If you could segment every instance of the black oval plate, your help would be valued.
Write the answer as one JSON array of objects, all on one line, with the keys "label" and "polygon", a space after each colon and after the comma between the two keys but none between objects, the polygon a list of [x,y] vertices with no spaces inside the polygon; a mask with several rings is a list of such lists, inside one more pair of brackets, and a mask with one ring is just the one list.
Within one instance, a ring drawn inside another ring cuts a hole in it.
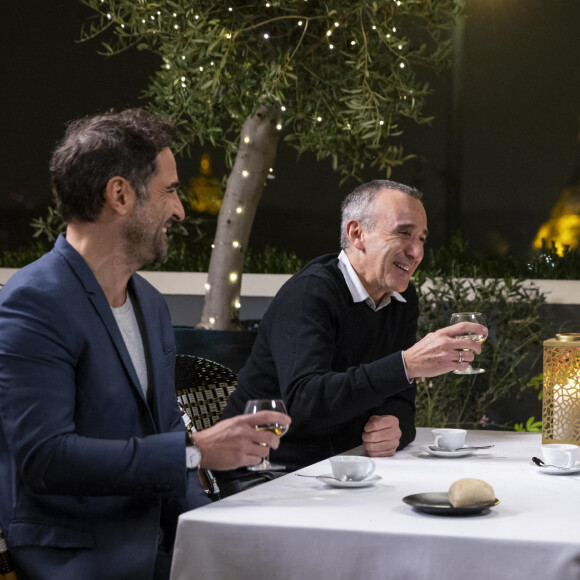
[{"label": "black oval plate", "polygon": [[430,493],[421,493],[407,496],[402,499],[402,501],[425,513],[431,514],[456,516],[480,514],[485,510],[501,503],[497,497],[493,503],[483,505],[475,506],[453,507],[449,501],[447,492],[432,492]]}]

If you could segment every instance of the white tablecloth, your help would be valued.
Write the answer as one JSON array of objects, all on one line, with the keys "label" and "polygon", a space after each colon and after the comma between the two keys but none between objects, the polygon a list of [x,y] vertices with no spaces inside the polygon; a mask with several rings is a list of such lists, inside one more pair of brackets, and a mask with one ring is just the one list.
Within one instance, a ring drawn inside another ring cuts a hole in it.
[{"label": "white tablecloth", "polygon": [[[463,458],[440,458],[423,453],[419,448],[431,440],[430,429],[419,429],[416,442],[392,458],[376,459],[376,472],[383,479],[373,487],[350,489],[333,489],[319,480],[304,478],[291,474],[181,516],[179,521],[171,580],[260,580],[356,580],[360,579],[427,580],[504,580],[534,578],[545,580],[580,580],[580,474],[560,476],[546,474],[530,464],[531,456],[540,456],[540,434],[490,431],[469,431],[466,442],[474,444],[494,443],[494,447]],[[463,517],[427,515],[402,502],[403,497],[415,493],[447,491],[451,483],[462,477],[481,478],[492,485],[501,504],[480,515]],[[305,474],[331,473],[329,461],[324,461],[299,471]]]}]

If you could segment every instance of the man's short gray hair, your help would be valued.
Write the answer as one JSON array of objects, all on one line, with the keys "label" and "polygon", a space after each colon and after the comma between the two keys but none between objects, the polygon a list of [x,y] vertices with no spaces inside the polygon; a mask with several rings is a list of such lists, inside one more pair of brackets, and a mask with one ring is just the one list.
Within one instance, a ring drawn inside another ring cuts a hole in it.
[{"label": "man's short gray hair", "polygon": [[358,221],[366,231],[373,231],[376,221],[376,214],[374,208],[375,198],[378,192],[385,190],[395,190],[406,194],[420,201],[422,200],[422,193],[416,189],[390,180],[374,180],[359,186],[350,193],[344,200],[341,207],[341,229],[340,242],[342,250],[346,250],[350,246],[346,232],[346,225],[349,221],[354,220]]}]

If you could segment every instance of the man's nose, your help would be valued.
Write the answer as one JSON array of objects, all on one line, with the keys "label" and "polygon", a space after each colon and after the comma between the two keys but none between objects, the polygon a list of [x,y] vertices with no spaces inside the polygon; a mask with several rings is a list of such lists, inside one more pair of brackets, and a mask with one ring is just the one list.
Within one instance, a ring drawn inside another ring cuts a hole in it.
[{"label": "man's nose", "polygon": [[419,262],[423,257],[424,253],[424,245],[422,241],[417,239],[418,240],[411,240],[411,241],[407,248],[407,254]]},{"label": "man's nose", "polygon": [[176,193],[175,198],[175,203],[173,215],[173,219],[176,221],[183,221],[185,218],[185,211],[182,203],[178,195]]}]

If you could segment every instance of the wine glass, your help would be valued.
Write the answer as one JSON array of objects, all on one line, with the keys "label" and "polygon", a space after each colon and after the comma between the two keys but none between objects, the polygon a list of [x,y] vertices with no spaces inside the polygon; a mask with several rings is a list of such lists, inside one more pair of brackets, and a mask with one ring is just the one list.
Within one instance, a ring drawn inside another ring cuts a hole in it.
[{"label": "wine glass", "polygon": [[[244,412],[244,414],[254,414],[260,411],[265,410],[275,411],[288,414],[284,402],[279,399],[256,399],[247,401]],[[289,424],[269,423],[270,424],[257,425],[255,430],[262,431],[269,431],[275,434],[276,436],[281,437],[289,430]],[[269,460],[269,453],[259,464],[247,467],[249,471],[279,470],[284,470],[285,466],[276,464],[272,464]]]},{"label": "wine glass", "polygon": [[[482,313],[476,312],[464,312],[460,313],[452,313],[450,321],[450,326],[462,322],[471,322],[480,324],[486,326],[486,322]],[[483,344],[487,337],[487,334],[464,333],[465,334],[458,335],[454,338],[461,339],[470,339]],[[464,375],[477,374],[485,372],[485,369],[481,368],[475,368],[469,365],[465,370],[453,370],[454,374]],[[467,351],[471,349],[460,349],[459,350]]]}]

